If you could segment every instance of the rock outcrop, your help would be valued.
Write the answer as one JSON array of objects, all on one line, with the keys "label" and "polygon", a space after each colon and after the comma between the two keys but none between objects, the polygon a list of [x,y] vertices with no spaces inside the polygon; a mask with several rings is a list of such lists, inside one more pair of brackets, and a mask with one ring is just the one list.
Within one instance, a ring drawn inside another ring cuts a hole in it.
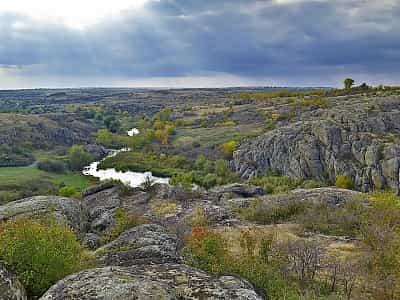
[{"label": "rock outcrop", "polygon": [[14,274],[9,270],[7,268],[1,261],[0,264],[0,300],[26,300],[27,298],[26,292],[23,286]]},{"label": "rock outcrop", "polygon": [[79,201],[74,199],[55,196],[36,196],[34,197],[26,198],[8,203],[0,207],[0,221],[12,219],[29,218],[38,218],[46,216],[51,216],[60,221],[65,222],[75,231],[78,232],[81,226],[81,206]]},{"label": "rock outcrop", "polygon": [[249,186],[249,185],[237,183],[232,183],[234,184],[230,184],[213,188],[210,192],[215,193],[221,196],[228,194],[228,196],[245,197],[251,197],[260,196],[264,194],[263,188],[259,187]]},{"label": "rock outcrop", "polygon": [[115,210],[121,206],[121,200],[118,192],[118,188],[111,185],[105,184],[86,192],[82,201],[82,212],[83,218],[86,222],[83,229],[83,232],[88,233],[93,233],[100,236],[106,233],[115,223]]},{"label": "rock outcrop", "polygon": [[372,110],[370,106],[364,103],[352,103],[348,101],[343,103],[338,103],[337,108],[321,109],[301,114],[301,120],[278,128],[258,137],[244,141],[233,155],[233,166],[243,179],[270,172],[279,172],[284,175],[301,179],[311,178],[331,183],[335,182],[336,176],[343,175],[349,176],[353,179],[356,189],[363,191],[368,191],[375,188],[380,189],[389,187],[398,191],[399,185],[400,153],[400,145],[393,141],[400,131],[400,113],[399,106],[392,103],[380,103],[380,110]]},{"label": "rock outcrop", "polygon": [[129,229],[123,233],[115,240],[98,249],[96,253],[98,264],[104,266],[131,266],[136,264],[140,264],[176,262],[180,261],[177,252],[177,241],[176,237],[168,233],[166,229],[156,224],[147,224]]},{"label": "rock outcrop", "polygon": [[156,300],[163,299],[234,299],[253,300],[262,299],[248,282],[232,276],[226,276],[214,277],[202,271],[180,264],[157,264],[153,265],[140,265],[129,267],[107,267],[88,270],[72,275],[55,284],[40,300],[61,300],[68,299],[72,300],[107,299],[141,300],[154,299]]}]

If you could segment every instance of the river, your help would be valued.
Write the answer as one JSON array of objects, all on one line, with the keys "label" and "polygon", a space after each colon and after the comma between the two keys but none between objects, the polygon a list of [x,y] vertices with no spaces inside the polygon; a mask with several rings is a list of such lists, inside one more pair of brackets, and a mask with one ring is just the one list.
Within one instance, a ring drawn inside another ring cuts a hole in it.
[{"label": "river", "polygon": [[[92,176],[99,179],[100,181],[112,179],[119,180],[123,183],[131,187],[137,187],[144,183],[149,177],[153,183],[169,184],[169,178],[162,178],[153,176],[151,172],[136,172],[128,171],[124,172],[122,171],[118,171],[114,168],[108,169],[98,169],[98,165],[99,165],[101,161],[97,161],[92,163],[88,166],[83,169],[82,173],[86,176]],[[111,150],[110,154],[105,158],[111,157],[116,155],[120,152],[131,151],[127,147],[119,150]],[[140,133],[135,127],[127,134],[131,136],[129,133],[132,133],[132,136]]]}]

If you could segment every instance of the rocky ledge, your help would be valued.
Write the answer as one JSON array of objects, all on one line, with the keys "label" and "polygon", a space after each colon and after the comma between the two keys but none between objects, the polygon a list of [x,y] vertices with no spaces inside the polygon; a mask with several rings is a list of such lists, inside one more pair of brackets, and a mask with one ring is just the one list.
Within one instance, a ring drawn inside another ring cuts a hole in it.
[{"label": "rocky ledge", "polygon": [[400,164],[400,147],[396,141],[400,131],[400,102],[389,99],[362,99],[357,103],[349,101],[346,102],[336,99],[333,107],[326,109],[317,109],[301,115],[295,122],[286,124],[255,138],[244,141],[233,155],[233,166],[243,179],[271,172],[278,172],[286,176],[301,179],[311,178],[334,184],[336,176],[343,175],[351,177],[356,188],[361,191],[367,191],[389,187],[395,190],[399,190]]},{"label": "rocky ledge", "polygon": [[84,300],[95,299],[117,299],[132,300],[140,299],[144,300],[151,299],[237,299],[250,300],[263,299],[254,290],[250,283],[233,276],[227,276],[213,277],[202,271],[180,264],[158,264],[154,265],[140,265],[129,267],[106,267],[87,270],[70,276],[62,280],[51,288],[40,300],[53,300],[76,299]]}]

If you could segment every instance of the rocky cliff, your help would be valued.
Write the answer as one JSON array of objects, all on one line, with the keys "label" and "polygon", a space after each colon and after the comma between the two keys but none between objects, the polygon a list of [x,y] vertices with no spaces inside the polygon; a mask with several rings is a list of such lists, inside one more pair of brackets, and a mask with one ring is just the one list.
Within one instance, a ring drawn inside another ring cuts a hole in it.
[{"label": "rocky cliff", "polygon": [[300,113],[293,121],[282,124],[273,130],[255,138],[243,141],[233,156],[233,166],[243,179],[270,172],[277,172],[290,177],[302,179],[311,178],[333,184],[337,175],[351,176],[357,190],[368,191],[376,188],[380,189],[388,187],[398,191],[399,183],[400,149],[399,137],[400,133],[400,97],[380,97],[332,98],[328,107],[312,107]]}]

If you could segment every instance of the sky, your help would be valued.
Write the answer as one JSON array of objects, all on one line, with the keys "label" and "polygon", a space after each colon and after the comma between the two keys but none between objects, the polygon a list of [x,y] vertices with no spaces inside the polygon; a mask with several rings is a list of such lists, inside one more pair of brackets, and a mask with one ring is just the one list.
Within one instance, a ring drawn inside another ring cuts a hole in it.
[{"label": "sky", "polygon": [[344,78],[353,77],[357,83],[380,84],[400,84],[400,0],[111,0],[0,0],[0,89],[34,88],[45,87],[200,87],[249,86],[341,86]]}]

